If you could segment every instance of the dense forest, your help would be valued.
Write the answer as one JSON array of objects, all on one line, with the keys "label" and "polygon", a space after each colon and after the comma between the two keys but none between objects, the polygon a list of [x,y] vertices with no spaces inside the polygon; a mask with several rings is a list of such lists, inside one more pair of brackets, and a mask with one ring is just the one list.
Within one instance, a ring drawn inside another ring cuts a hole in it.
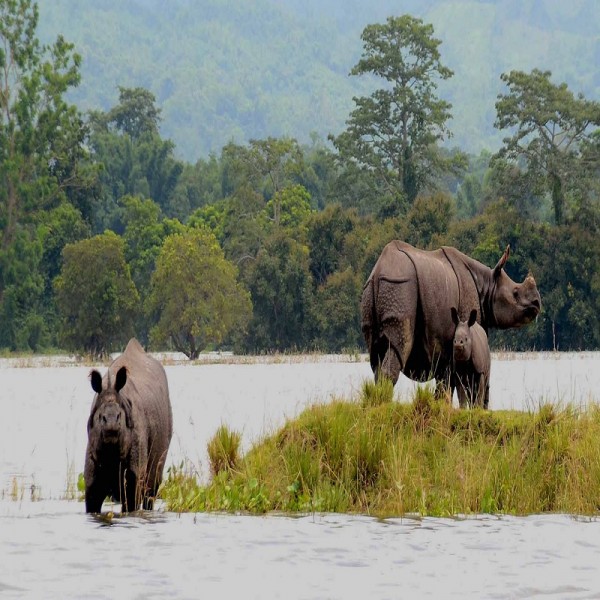
[{"label": "dense forest", "polygon": [[161,133],[176,144],[175,155],[190,162],[216,154],[230,141],[243,144],[252,139],[287,136],[307,145],[314,131],[324,140],[329,133],[340,134],[356,97],[370,94],[378,84],[371,78],[347,77],[361,53],[360,35],[366,24],[384,22],[388,16],[408,13],[434,26],[436,37],[442,41],[444,63],[455,72],[453,77],[440,83],[440,95],[454,106],[449,124],[453,137],[444,143],[475,154],[485,149],[496,150],[502,143],[502,132],[494,127],[494,104],[503,87],[499,74],[513,70],[531,71],[534,67],[552,71],[554,78],[590,98],[600,97],[600,43],[598,36],[600,5],[596,0],[561,2],[551,0],[378,0],[371,2],[356,0],[259,0],[244,2],[225,0],[131,0],[124,2],[102,0],[40,0],[40,40],[51,44],[58,34],[64,34],[82,56],[80,85],[66,96],[82,110],[108,110],[118,102],[118,86],[142,87],[153,93],[161,110]]},{"label": "dense forest", "polygon": [[[178,349],[193,358],[205,349],[230,348],[243,352],[314,350],[338,352],[364,348],[360,330],[359,301],[363,284],[385,243],[399,238],[425,249],[450,244],[493,267],[508,243],[512,252],[506,271],[517,281],[534,274],[542,297],[543,311],[535,323],[519,331],[493,333],[494,346],[523,349],[597,349],[600,345],[600,103],[574,91],[543,66],[498,73],[501,93],[488,109],[501,142],[497,151],[474,154],[446,146],[455,107],[440,90],[457,75],[445,61],[444,46],[433,25],[412,15],[385,17],[357,32],[355,59],[348,78],[370,81],[363,94],[351,98],[342,129],[325,138],[314,133],[315,114],[305,114],[303,136],[267,135],[243,142],[227,141],[218,150],[193,162],[184,161],[162,128],[166,103],[149,86],[120,86],[112,105],[85,111],[72,100],[82,81],[82,59],[77,46],[61,36],[45,44],[39,42],[38,6],[30,0],[0,0],[0,169],[4,183],[0,190],[0,347],[12,351],[70,350],[99,356],[120,348],[132,334],[152,349]],[[148,12],[164,10],[171,3],[146,0]],[[203,58],[206,69],[220,70],[214,55]],[[203,91],[190,81],[190,97]]]}]

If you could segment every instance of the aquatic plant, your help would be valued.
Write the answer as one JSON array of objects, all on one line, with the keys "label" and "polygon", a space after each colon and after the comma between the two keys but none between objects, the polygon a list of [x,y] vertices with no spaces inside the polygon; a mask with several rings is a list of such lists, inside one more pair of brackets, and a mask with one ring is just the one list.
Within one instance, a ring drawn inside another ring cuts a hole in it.
[{"label": "aquatic plant", "polygon": [[338,400],[329,404],[312,406],[254,445],[236,464],[236,469],[219,469],[207,485],[200,485],[195,475],[179,471],[170,473],[161,492],[168,511],[219,510],[262,512],[275,510],[282,511],[357,512],[382,516],[412,514],[443,516],[480,513],[530,514],[544,512],[562,512],[578,514],[597,514],[600,509],[600,409],[596,404],[585,408],[542,406],[536,411],[508,411],[460,410],[436,399],[431,388],[419,387],[410,403],[366,401],[364,389],[358,403]]}]

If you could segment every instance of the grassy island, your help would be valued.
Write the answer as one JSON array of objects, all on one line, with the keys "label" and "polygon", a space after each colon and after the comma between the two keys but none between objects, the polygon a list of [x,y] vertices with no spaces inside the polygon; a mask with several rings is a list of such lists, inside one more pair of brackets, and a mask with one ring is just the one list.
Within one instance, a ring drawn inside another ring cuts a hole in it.
[{"label": "grassy island", "polygon": [[435,399],[430,388],[418,388],[411,403],[390,402],[394,389],[388,384],[365,383],[358,401],[339,401],[313,406],[252,447],[243,457],[238,456],[240,435],[222,426],[209,443],[212,478],[208,485],[199,485],[198,480],[184,469],[171,469],[161,492],[169,511],[328,512],[351,512],[384,516],[418,515],[443,516],[478,513],[531,514],[545,512],[597,514],[600,506],[600,409],[596,404],[584,409],[543,406],[532,412],[510,411],[459,410]]}]

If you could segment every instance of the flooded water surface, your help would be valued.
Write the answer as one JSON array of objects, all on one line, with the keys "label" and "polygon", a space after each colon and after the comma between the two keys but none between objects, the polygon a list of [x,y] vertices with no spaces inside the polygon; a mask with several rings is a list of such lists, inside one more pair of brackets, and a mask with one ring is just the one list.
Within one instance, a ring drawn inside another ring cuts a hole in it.
[{"label": "flooded water surface", "polygon": [[[564,515],[544,515],[521,518],[488,516],[464,519],[386,519],[339,515],[268,516],[264,517],[204,514],[175,515],[160,509],[135,516],[98,518],[85,515],[83,504],[75,500],[77,475],[83,471],[87,419],[93,394],[88,377],[90,366],[70,365],[25,366],[8,361],[0,362],[0,404],[5,423],[0,441],[0,598],[234,598],[418,598],[422,597],[501,598],[600,598],[600,521]],[[245,448],[312,403],[356,397],[365,378],[371,377],[368,362],[339,357],[312,358],[244,364],[170,364],[166,367],[174,416],[174,435],[166,465],[192,461],[202,477],[207,477],[206,443],[222,423],[241,432]],[[547,402],[582,405],[600,400],[600,353],[567,354],[538,354],[493,356],[490,407],[532,410]],[[396,387],[397,400],[408,400],[414,384],[403,378]]]}]

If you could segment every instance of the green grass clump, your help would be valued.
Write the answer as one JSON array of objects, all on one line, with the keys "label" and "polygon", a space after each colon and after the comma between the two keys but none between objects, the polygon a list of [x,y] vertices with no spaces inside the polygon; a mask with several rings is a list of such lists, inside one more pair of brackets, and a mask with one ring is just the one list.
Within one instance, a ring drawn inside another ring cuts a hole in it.
[{"label": "green grass clump", "polygon": [[208,443],[207,448],[210,464],[211,475],[215,476],[224,471],[230,471],[235,469],[238,464],[240,458],[239,454],[241,439],[241,434],[231,430],[226,426],[222,424]]},{"label": "green grass clump", "polygon": [[386,377],[382,377],[379,381],[375,382],[371,380],[365,380],[362,385],[361,402],[364,406],[378,406],[392,401],[394,394],[394,385],[392,381]]},{"label": "green grass clump", "polygon": [[545,512],[563,512],[575,514],[597,514],[600,506],[600,410],[596,405],[580,410],[542,406],[538,412],[458,410],[435,398],[431,388],[418,388],[412,403],[364,400],[368,394],[364,390],[359,402],[336,401],[330,404],[311,407],[257,444],[231,468],[218,470],[208,485],[200,486],[194,477],[181,472],[171,472],[163,488],[163,497],[169,510],[223,510],[256,512],[277,511],[357,512],[383,516],[413,514],[440,516],[480,513],[527,514]]}]

